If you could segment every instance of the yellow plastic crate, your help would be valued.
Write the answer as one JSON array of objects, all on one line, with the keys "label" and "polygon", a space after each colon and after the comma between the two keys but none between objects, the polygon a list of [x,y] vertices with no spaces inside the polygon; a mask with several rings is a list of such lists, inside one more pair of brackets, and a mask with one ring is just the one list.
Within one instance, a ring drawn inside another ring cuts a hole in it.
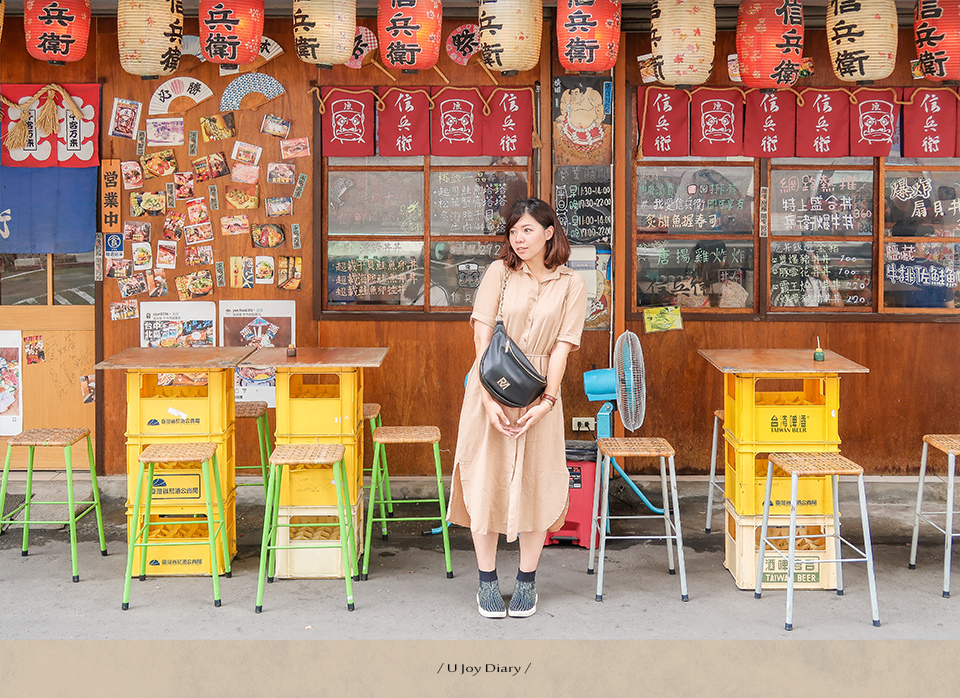
[{"label": "yellow plastic crate", "polygon": [[[277,549],[276,554],[276,578],[286,579],[305,578],[344,578],[345,574],[342,554],[339,548],[304,548],[300,549]],[[339,541],[339,528],[325,526],[293,529],[285,527],[279,527],[277,540],[279,545],[308,545],[311,541],[324,540]],[[279,514],[279,523],[337,522],[337,506],[327,507],[281,507]],[[355,535],[356,551],[358,559],[362,551],[363,541],[364,509],[361,498],[351,508]]]},{"label": "yellow plastic crate", "polygon": [[[199,576],[211,574],[210,550],[208,545],[172,545],[152,547],[147,550],[148,557],[146,571],[147,576]],[[180,539],[188,540],[207,539],[206,517],[191,517],[186,515],[164,514],[151,509],[151,522],[163,522],[163,526],[150,527],[149,542],[164,542]],[[224,504],[226,524],[224,528],[228,536],[228,548],[232,559],[237,553],[236,516],[236,499],[232,495]],[[139,574],[142,548],[134,548],[133,572],[135,576]],[[222,556],[222,543],[217,540],[217,565],[218,575],[225,572]],[[127,544],[132,531],[133,519],[132,508],[127,507]]]},{"label": "yellow plastic crate", "polygon": [[[289,467],[285,467],[281,477],[280,506],[336,506],[336,492],[332,467],[301,467],[293,470]],[[355,498],[363,486],[363,431],[361,426],[351,437],[339,436],[294,436],[277,434],[276,444],[322,444],[341,443],[345,449],[344,456],[349,490],[351,499]]]},{"label": "yellow plastic crate", "polygon": [[[175,466],[157,465],[154,469],[154,484],[152,496],[152,506],[204,506],[205,497],[200,462]],[[196,436],[191,440],[212,442],[218,444],[216,452],[223,498],[236,487],[236,463],[234,429],[230,428],[227,433],[219,436],[205,435],[201,438]],[[147,445],[155,443],[182,442],[186,440],[180,437],[127,437],[127,499],[131,504],[134,500],[139,464],[138,457]],[[147,485],[144,481],[142,499],[145,499]]]},{"label": "yellow plastic crate", "polygon": [[356,368],[343,368],[326,371],[315,368],[306,368],[302,370],[277,368],[277,386],[276,431],[278,435],[353,435],[362,424],[363,387],[361,370]]},{"label": "yellow plastic crate", "polygon": [[[838,432],[839,376],[812,379],[787,374],[774,378],[725,374],[725,430],[736,440],[742,443],[792,442],[797,443],[840,443]],[[795,390],[757,390],[774,384],[799,388]]]},{"label": "yellow plastic crate", "polygon": [[[797,549],[794,570],[794,583],[796,589],[837,589],[836,564],[816,564],[815,561],[835,559],[835,545],[833,539],[815,538],[805,538],[812,535],[832,535],[835,529],[832,516],[803,516],[797,518]],[[762,525],[762,516],[742,516],[735,511],[732,503],[728,499],[725,503],[725,551],[724,566],[734,577],[737,587],[741,589],[755,589],[759,541]],[[765,553],[762,589],[786,589],[788,578],[788,562],[768,548]],[[768,522],[768,537],[789,535],[789,516],[771,516]],[[790,544],[786,539],[772,542],[786,555]]]},{"label": "yellow plastic crate", "polygon": [[166,436],[224,433],[235,422],[234,395],[234,371],[230,369],[213,369],[198,372],[206,375],[207,385],[179,386],[164,386],[158,384],[158,376],[165,371],[128,370],[127,375],[127,435]]},{"label": "yellow plastic crate", "polygon": [[[740,450],[728,439],[725,443],[725,496],[732,504],[739,515],[762,515],[769,453],[774,452],[793,452],[797,449],[787,448],[782,444],[767,446],[765,451],[749,450]],[[798,479],[798,515],[833,515],[833,504],[832,484],[830,476],[805,476]],[[771,490],[771,515],[790,514],[791,477],[775,466]],[[820,446],[817,451],[839,452],[839,448],[835,446]]]}]

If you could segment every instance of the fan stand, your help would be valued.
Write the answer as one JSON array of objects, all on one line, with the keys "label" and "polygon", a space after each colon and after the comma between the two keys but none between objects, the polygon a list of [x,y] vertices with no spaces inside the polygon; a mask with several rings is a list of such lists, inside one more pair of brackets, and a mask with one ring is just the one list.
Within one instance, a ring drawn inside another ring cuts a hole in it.
[{"label": "fan stand", "polygon": [[[612,428],[615,406],[613,402],[608,401],[603,404],[596,416],[597,432],[598,439],[613,437]],[[664,510],[654,506],[640,489],[617,463],[616,459],[611,458],[611,464],[624,480],[650,511],[656,514],[663,514]],[[597,477],[601,476],[598,470]]]}]

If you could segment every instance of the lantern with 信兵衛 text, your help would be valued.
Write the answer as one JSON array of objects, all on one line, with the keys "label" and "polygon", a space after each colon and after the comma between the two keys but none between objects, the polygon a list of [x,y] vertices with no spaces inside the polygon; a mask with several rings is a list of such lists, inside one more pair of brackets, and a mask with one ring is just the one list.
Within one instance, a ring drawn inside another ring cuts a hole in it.
[{"label": "lantern with \u4fe1\u5175\u885b text", "polygon": [[325,68],[346,63],[352,57],[356,32],[356,0],[294,0],[293,7],[295,46],[296,53],[301,60]]},{"label": "lantern with \u4fe1\u5175\u885b text", "polygon": [[830,0],[827,7],[826,32],[831,61],[836,78],[850,82],[869,82],[886,78],[894,70],[897,48],[897,13],[894,0]]},{"label": "lantern with \u4fe1\u5175\u885b text", "polygon": [[936,81],[960,81],[960,0],[917,0],[914,16],[914,35],[919,65],[925,78]]},{"label": "lantern with \u4fe1\u5175\u885b text", "polygon": [[200,0],[199,16],[201,55],[209,62],[231,66],[248,64],[256,60],[260,52],[264,18],[264,0]]},{"label": "lantern with \u4fe1\u5175\u885b text", "polygon": [[183,9],[182,0],[119,0],[117,20],[118,46],[121,66],[127,73],[140,76],[144,79],[154,79],[162,75],[170,75],[177,70],[181,56],[183,33]]},{"label": "lantern with \u4fe1\u5175\u885b text", "polygon": [[803,9],[800,0],[746,0],[740,4],[737,21],[736,44],[741,79],[745,86],[752,88],[771,89],[789,87],[795,84],[800,70],[803,51],[804,28]]},{"label": "lantern with \u4fe1\u5175\u885b text", "polygon": [[380,51],[384,65],[410,72],[429,70],[435,66],[439,57],[441,37],[442,9],[440,0],[379,0],[377,19]]},{"label": "lantern with \u4fe1\u5175\u885b text", "polygon": [[698,85],[704,83],[712,72],[715,50],[716,28],[716,12],[713,0],[654,0],[651,11],[651,46],[656,80],[663,84],[678,86]]},{"label": "lantern with \u4fe1\u5175\u885b text", "polygon": [[81,60],[86,52],[90,28],[91,10],[90,0],[25,0],[24,11],[24,23],[27,51],[33,57],[57,66]]},{"label": "lantern with \u4fe1\u5175\u885b text", "polygon": [[480,0],[479,37],[483,64],[489,69],[499,71],[505,75],[512,75],[522,71],[532,70],[538,64],[543,20],[542,0]]},{"label": "lantern with \u4fe1\u5175\u885b text", "polygon": [[611,70],[616,62],[619,48],[621,21],[621,0],[595,0],[589,3],[579,0],[558,0],[556,25],[558,42],[559,60],[564,69],[571,72],[603,72]]}]

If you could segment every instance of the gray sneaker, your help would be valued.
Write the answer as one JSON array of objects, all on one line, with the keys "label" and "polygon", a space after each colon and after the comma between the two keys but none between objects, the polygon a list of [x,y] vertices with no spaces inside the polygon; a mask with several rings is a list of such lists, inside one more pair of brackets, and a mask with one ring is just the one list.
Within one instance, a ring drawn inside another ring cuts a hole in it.
[{"label": "gray sneaker", "polygon": [[481,616],[488,618],[502,618],[506,616],[506,608],[497,581],[480,581],[477,596],[478,609]]},{"label": "gray sneaker", "polygon": [[527,582],[517,581],[515,587],[509,608],[509,615],[512,617],[529,617],[535,613],[538,599],[538,595],[536,591],[535,582]]}]

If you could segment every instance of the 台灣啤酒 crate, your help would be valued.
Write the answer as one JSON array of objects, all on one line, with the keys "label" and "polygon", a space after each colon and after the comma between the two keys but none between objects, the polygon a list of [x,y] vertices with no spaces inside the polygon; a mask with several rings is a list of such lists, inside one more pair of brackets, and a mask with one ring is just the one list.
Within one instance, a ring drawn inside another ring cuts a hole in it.
[{"label": "\u53f0\u7063\u5564\u9152 crate", "polygon": [[[839,377],[814,378],[786,375],[774,378],[725,374],[724,429],[740,443],[803,442],[824,444],[840,442],[838,431]],[[768,386],[797,388],[792,390],[757,390]]]},{"label": "\u53f0\u7063\u5564\u9152 crate", "polygon": [[276,411],[277,435],[353,435],[362,424],[363,387],[360,368],[343,368],[326,370],[311,368],[302,370],[277,368],[277,407]]},{"label": "\u53f0\u7063\u5564\u9152 crate", "polygon": [[[312,548],[307,546],[324,540],[339,541],[339,528],[335,526],[321,526],[289,527],[280,525],[277,538],[278,545],[295,546],[289,549],[277,549],[276,554],[276,578],[344,578],[343,554],[338,547]],[[338,519],[337,506],[326,507],[281,507],[278,520],[279,524],[300,523],[336,523]],[[350,507],[354,527],[355,549],[358,558],[362,551],[363,539],[364,508],[361,499]]]},{"label": "\u53f0\u7063\u5564\u9152 crate", "polygon": [[206,384],[199,378],[196,385],[164,385],[165,377],[178,375],[167,372],[159,371],[131,370],[127,372],[127,436],[165,436],[215,434],[224,432],[235,422],[234,395],[234,369],[214,369],[200,372],[206,379]]}]

